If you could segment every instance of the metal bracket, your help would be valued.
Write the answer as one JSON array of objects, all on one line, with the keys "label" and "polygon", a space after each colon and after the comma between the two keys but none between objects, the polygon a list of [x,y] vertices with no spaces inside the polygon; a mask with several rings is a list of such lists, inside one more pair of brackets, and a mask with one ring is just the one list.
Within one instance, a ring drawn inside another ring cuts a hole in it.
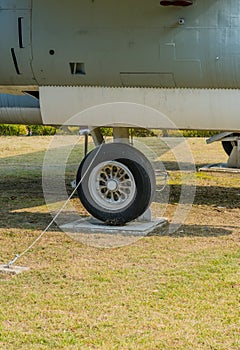
[{"label": "metal bracket", "polygon": [[229,157],[227,162],[227,166],[230,168],[240,168],[240,137],[239,133],[237,136],[234,132],[224,132],[219,134],[218,134],[206,140],[207,144],[209,144],[218,141],[232,142],[233,146],[232,152],[231,153]]},{"label": "metal bracket", "polygon": [[240,168],[240,137],[237,141],[237,145],[233,146],[233,149],[230,155],[227,163],[229,168]]},{"label": "metal bracket", "polygon": [[232,133],[234,132],[224,132],[217,134],[213,136],[212,137],[207,139],[206,142],[208,144],[218,141],[223,141],[223,139],[227,138],[225,137],[229,137],[234,134]]}]

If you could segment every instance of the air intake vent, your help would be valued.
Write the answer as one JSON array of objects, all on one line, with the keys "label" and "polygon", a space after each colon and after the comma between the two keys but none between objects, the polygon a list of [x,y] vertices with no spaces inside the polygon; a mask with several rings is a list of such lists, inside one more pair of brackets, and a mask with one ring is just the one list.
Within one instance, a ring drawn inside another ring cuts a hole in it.
[{"label": "air intake vent", "polygon": [[76,62],[78,63],[72,63],[68,64],[70,65],[71,74],[74,75],[86,75],[85,66],[85,64],[83,63]]}]

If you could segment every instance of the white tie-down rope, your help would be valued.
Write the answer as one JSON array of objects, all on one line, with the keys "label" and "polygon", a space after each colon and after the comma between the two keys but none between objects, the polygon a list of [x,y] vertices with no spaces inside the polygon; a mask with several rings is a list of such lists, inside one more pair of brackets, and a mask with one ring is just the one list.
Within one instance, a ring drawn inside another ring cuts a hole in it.
[{"label": "white tie-down rope", "polygon": [[80,185],[84,179],[89,170],[96,158],[100,152],[103,144],[105,143],[103,141],[100,146],[96,154],[90,163],[83,176],[68,198],[56,214],[51,221],[38,237],[34,240],[32,244],[21,253],[15,255],[14,259],[13,259],[6,265],[5,266],[6,268],[10,268],[13,264],[30,250],[31,250],[34,245],[39,241],[48,230],[54,222],[62,212],[70,201]]}]

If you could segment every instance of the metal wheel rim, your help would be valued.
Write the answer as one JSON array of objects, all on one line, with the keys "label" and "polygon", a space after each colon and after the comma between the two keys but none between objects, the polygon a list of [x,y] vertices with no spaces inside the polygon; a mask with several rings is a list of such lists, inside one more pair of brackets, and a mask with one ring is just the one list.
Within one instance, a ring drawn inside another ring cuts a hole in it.
[{"label": "metal wheel rim", "polygon": [[108,162],[103,162],[97,165],[92,171],[89,177],[88,183],[89,191],[93,200],[99,205],[103,208],[109,211],[117,211],[125,208],[132,202],[136,195],[136,186],[134,178],[131,172],[128,167],[121,163],[116,161],[110,161]]}]

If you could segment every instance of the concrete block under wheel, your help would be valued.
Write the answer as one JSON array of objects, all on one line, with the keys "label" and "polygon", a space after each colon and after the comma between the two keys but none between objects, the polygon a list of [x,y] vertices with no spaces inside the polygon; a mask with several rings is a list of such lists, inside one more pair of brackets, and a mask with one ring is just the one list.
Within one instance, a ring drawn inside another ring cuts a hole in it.
[{"label": "concrete block under wheel", "polygon": [[133,235],[141,237],[141,236],[145,236],[151,233],[155,230],[165,227],[168,222],[166,218],[157,218],[153,220],[149,221],[133,221],[126,224],[122,226],[110,226],[94,218],[90,217],[91,218],[86,218],[62,225],[60,227],[63,231],[71,233],[88,233],[114,234],[118,234]]}]

